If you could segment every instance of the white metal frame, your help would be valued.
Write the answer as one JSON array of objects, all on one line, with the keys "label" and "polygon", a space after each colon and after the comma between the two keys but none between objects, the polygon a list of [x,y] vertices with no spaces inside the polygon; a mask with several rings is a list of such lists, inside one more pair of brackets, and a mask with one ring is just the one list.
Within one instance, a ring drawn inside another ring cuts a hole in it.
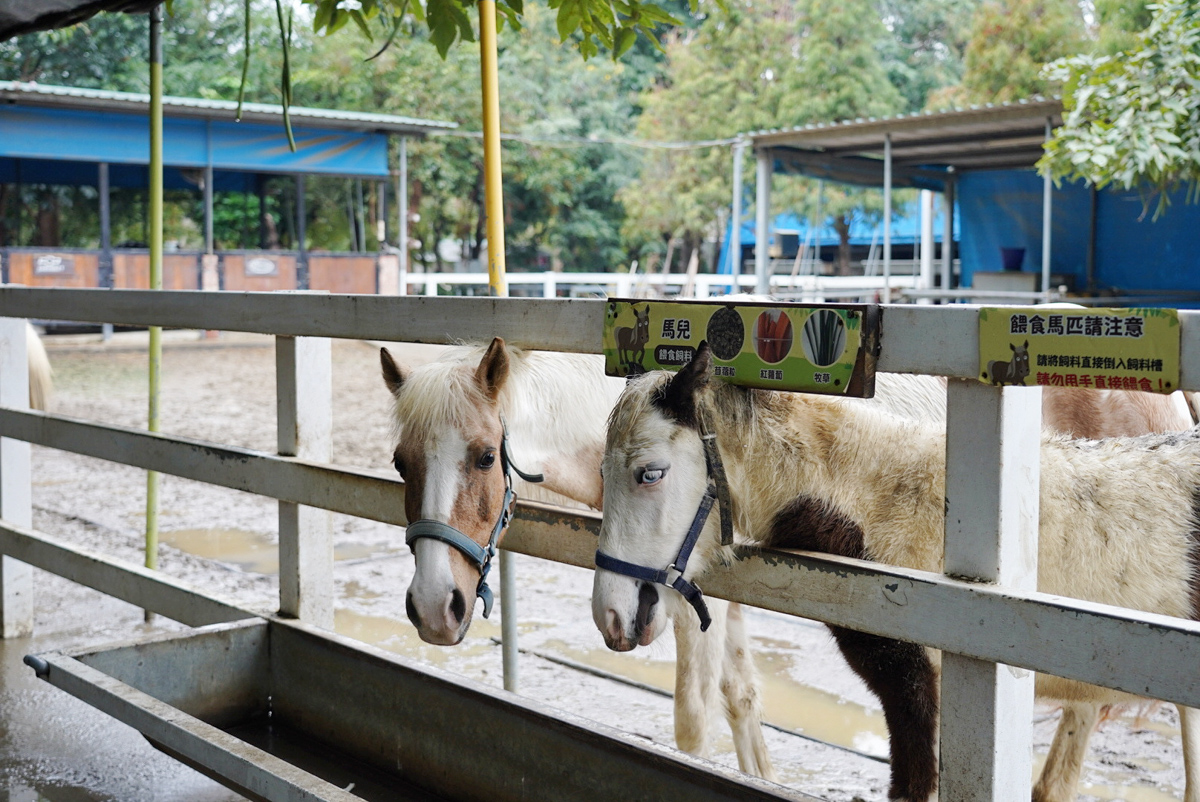
[{"label": "white metal frame", "polygon": [[[404,526],[403,484],[388,475],[330,467],[322,424],[329,407],[328,337],[446,343],[502,336],[517,346],[597,353],[605,306],[601,301],[50,289],[38,290],[0,286],[0,549],[6,568],[0,579],[0,615],[7,636],[28,631],[31,620],[29,565],[38,566],[191,625],[246,617],[251,613],[159,574],[77,549],[29,528],[29,442],[277,498],[284,505],[335,511]],[[941,800],[1029,799],[1032,669],[1199,708],[1200,623],[1036,593],[1037,464],[1034,455],[1040,415],[1036,390],[991,388],[974,382],[978,366],[978,307],[958,306],[885,306],[880,371],[938,374],[951,378],[948,395],[946,568],[955,577],[828,556],[738,547],[733,566],[705,578],[705,591],[723,598],[945,650],[942,679]],[[276,334],[281,393],[280,453],[276,455],[25,410],[24,323],[16,316]],[[592,569],[599,516],[524,502],[504,545],[510,550]],[[325,590],[333,566],[323,527],[299,524],[281,545],[281,560],[294,562],[295,591],[280,590],[282,612],[314,622],[331,620],[333,595]],[[1181,381],[1186,389],[1200,388],[1200,312],[1181,312]]]}]

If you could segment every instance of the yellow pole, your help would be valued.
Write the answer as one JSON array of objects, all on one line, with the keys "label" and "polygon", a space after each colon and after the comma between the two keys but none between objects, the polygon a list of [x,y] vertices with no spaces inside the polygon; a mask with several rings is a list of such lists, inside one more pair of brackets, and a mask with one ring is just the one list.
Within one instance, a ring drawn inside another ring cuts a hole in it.
[{"label": "yellow pole", "polygon": [[486,226],[488,242],[488,266],[490,295],[505,296],[507,292],[504,240],[502,184],[496,30],[496,12],[494,0],[479,0],[481,69],[483,120]]},{"label": "yellow pole", "polygon": [[[150,10],[150,144],[149,167],[149,289],[162,289],[163,231],[163,191],[162,48],[161,31],[163,19],[163,7],[159,5]],[[158,548],[159,474],[151,470],[147,475],[147,493],[145,545],[145,566],[156,570]],[[155,432],[159,431],[159,395],[161,360],[161,327],[149,327],[149,390],[148,431]],[[152,612],[146,611],[146,619],[150,619]]]},{"label": "yellow pole", "polygon": [[[481,69],[483,118],[486,228],[488,244],[489,293],[493,296],[507,296],[507,289],[504,240],[497,53],[496,36],[496,13],[494,0],[479,0]],[[514,555],[502,549],[497,556],[499,560],[502,638],[503,683],[505,690],[516,693],[519,689],[518,668],[518,643]]]}]

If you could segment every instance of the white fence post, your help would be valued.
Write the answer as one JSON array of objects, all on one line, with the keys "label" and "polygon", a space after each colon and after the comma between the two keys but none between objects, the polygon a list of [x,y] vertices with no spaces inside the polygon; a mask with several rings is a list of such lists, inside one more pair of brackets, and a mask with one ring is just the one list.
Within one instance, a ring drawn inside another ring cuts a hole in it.
[{"label": "white fence post", "polygon": [[[328,462],[331,458],[332,399],[331,340],[327,338],[276,336],[278,450],[280,455],[297,457],[318,462]],[[280,615],[295,617],[317,626],[332,629],[334,624],[332,519],[330,511],[279,501]]]},{"label": "white fence post", "polygon": [[[944,571],[948,575],[1028,590],[1036,589],[1039,500],[1041,388],[993,388],[971,380],[950,380],[948,387],[945,552]],[[1032,769],[1032,721],[1034,690],[1033,672],[944,652],[942,662],[940,799],[944,802],[1028,802]]]},{"label": "white fence post", "polygon": [[[31,481],[31,447],[28,442],[0,437],[0,517],[9,523],[27,527],[32,526]],[[0,405],[23,410],[29,408],[29,385],[26,320],[0,317]],[[6,557],[0,557],[0,638],[13,638],[31,635],[33,631],[33,587],[31,566]]]}]

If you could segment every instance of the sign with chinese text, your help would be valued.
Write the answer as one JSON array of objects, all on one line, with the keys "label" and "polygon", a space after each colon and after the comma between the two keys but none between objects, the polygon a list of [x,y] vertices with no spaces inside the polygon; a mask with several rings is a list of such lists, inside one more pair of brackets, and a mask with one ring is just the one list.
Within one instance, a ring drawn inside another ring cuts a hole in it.
[{"label": "sign with chinese text", "polygon": [[607,375],[626,376],[661,369],[676,371],[691,360],[701,341],[707,341],[712,351],[714,373],[730,383],[761,388],[867,397],[874,395],[874,371],[879,341],[879,306],[869,305],[815,305],[705,301],[664,302],[615,299],[608,301],[603,336]]},{"label": "sign with chinese text", "polygon": [[1180,329],[1176,310],[1147,308],[1071,308],[1043,307],[989,307],[980,309],[980,382],[998,385],[1036,385],[1171,393],[1179,386]]}]

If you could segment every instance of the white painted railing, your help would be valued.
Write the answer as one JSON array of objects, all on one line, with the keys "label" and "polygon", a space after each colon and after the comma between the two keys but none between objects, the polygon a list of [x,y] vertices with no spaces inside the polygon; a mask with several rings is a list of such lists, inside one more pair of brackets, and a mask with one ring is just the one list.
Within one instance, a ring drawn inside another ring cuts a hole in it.
[{"label": "white painted railing", "polygon": [[[404,526],[403,485],[396,479],[325,465],[320,429],[305,428],[329,404],[329,384],[321,373],[330,337],[442,343],[503,337],[516,346],[575,352],[598,352],[605,305],[601,301],[30,289],[0,286],[0,554],[0,616],[6,636],[26,631],[31,621],[31,564],[192,625],[249,616],[236,606],[164,576],[80,550],[30,528],[29,442],[276,498],[285,506],[340,512]],[[1037,454],[1040,409],[1036,389],[995,389],[978,383],[978,308],[959,306],[885,306],[879,370],[949,376],[948,406],[946,567],[959,578],[829,556],[738,547],[734,564],[705,578],[705,591],[718,597],[943,649],[941,800],[1025,800],[1029,799],[1032,677],[1027,668],[1200,708],[1200,623],[1043,594],[1033,590],[1036,542]],[[281,416],[280,455],[26,411],[24,326],[18,317],[268,333],[278,336]],[[524,502],[504,545],[514,551],[592,569],[599,516]],[[317,622],[332,610],[330,552],[323,549],[321,524],[281,526],[281,562],[292,565],[294,587],[281,587],[281,610]],[[1181,385],[1200,390],[1200,312],[1181,312]],[[297,407],[295,398],[316,394],[316,410]],[[313,437],[317,448],[306,454],[305,437]]]},{"label": "white painted railing", "polygon": [[[673,297],[706,298],[734,293],[754,292],[756,277],[751,274],[736,275],[698,274],[690,277],[686,274],[636,273],[589,273],[543,272],[539,273],[508,273],[507,280],[513,294],[526,293],[543,298],[555,298],[561,289],[570,297]],[[771,277],[772,291],[782,297],[812,302],[860,298],[872,300],[884,290],[884,279],[878,276],[826,276],[777,274]],[[400,280],[411,292],[436,297],[440,287],[470,287],[485,295],[488,282],[488,273],[408,273]],[[916,288],[918,279],[910,275],[892,275],[890,285],[893,290]]]}]

